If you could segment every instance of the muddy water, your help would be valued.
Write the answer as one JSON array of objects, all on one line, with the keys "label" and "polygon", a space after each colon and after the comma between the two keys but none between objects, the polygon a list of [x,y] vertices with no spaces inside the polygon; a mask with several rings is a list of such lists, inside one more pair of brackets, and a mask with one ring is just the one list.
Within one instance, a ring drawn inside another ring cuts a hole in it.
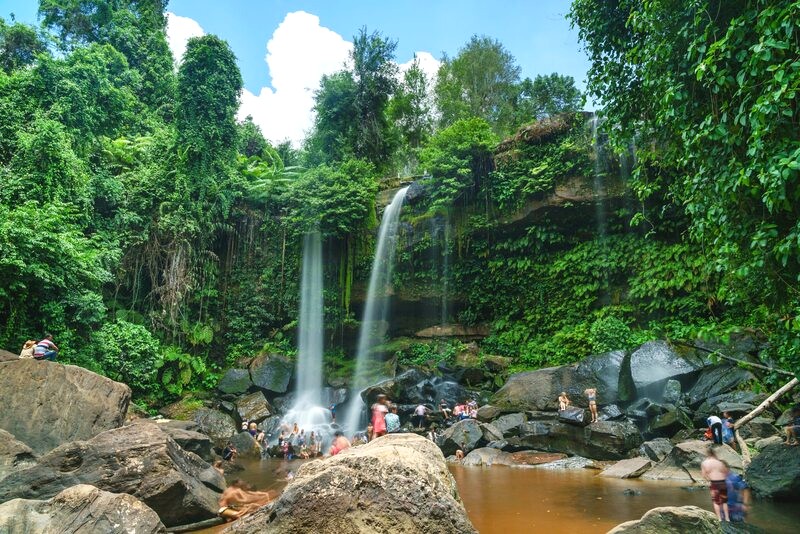
[{"label": "muddy water", "polygon": [[[602,533],[625,521],[639,518],[646,512],[654,507],[693,505],[712,511],[709,493],[704,489],[689,491],[674,483],[599,478],[594,470],[555,470],[539,468],[477,467],[450,466],[451,470],[470,518],[480,534],[509,534],[530,532],[563,533]],[[225,473],[228,482],[240,477],[258,489],[283,490],[287,483],[286,476],[289,471],[296,471],[303,463],[299,460],[288,462],[267,459],[261,461],[239,462],[245,468],[241,471]],[[772,533],[795,533],[800,522],[800,507],[786,504],[755,501],[748,521]],[[207,534],[221,531],[222,527],[201,531]],[[637,495],[625,495],[626,488],[636,491]]]},{"label": "muddy water", "polygon": [[[606,532],[620,523],[639,518],[650,509],[661,506],[694,505],[711,511],[712,507],[708,491],[704,489],[689,491],[673,483],[636,480],[617,480],[597,477],[594,470],[554,470],[538,468],[516,468],[496,467],[490,468],[450,466],[471,521],[481,534],[501,534],[529,532],[545,532],[549,534]],[[797,532],[797,526],[800,522],[800,511],[790,505],[756,502],[748,520],[770,532],[781,533]],[[641,493],[633,496],[624,495],[627,488]]]}]

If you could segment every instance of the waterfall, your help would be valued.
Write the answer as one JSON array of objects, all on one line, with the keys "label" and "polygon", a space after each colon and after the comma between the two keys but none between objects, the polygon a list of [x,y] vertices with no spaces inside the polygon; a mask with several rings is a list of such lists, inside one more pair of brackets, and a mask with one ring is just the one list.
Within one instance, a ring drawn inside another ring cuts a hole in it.
[{"label": "waterfall", "polygon": [[320,432],[326,447],[332,433],[330,426],[331,418],[329,410],[323,406],[322,370],[323,364],[323,288],[321,236],[316,230],[306,234],[304,238],[300,298],[300,312],[298,332],[298,354],[296,368],[296,390],[292,406],[282,419],[282,428],[291,428],[295,423],[307,432],[312,431]]},{"label": "waterfall", "polygon": [[441,317],[440,325],[444,326],[448,323],[450,314],[449,305],[449,294],[450,268],[450,237],[451,229],[449,215],[445,218],[443,237],[444,242],[443,245],[442,294]]},{"label": "waterfall", "polygon": [[323,339],[323,298],[322,255],[321,238],[319,232],[309,232],[304,237],[298,336],[298,356],[296,369],[297,385],[297,403],[303,403],[309,406],[318,406],[321,402]]},{"label": "waterfall", "polygon": [[364,405],[359,394],[370,379],[376,378],[376,370],[373,366],[377,363],[373,356],[374,348],[382,342],[387,323],[391,293],[391,279],[393,271],[400,213],[408,187],[399,190],[385,210],[380,224],[376,249],[371,271],[365,307],[360,327],[355,372],[350,386],[351,400],[346,408],[343,422],[346,429],[352,433],[361,427],[360,423]]}]

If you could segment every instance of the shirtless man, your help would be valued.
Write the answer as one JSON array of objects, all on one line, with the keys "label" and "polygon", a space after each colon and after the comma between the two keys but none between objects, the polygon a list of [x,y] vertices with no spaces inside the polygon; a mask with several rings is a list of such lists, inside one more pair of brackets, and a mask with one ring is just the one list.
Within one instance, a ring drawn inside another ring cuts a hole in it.
[{"label": "shirtless man", "polygon": [[729,470],[728,466],[715,455],[713,447],[709,447],[707,457],[701,462],[701,473],[705,479],[710,481],[710,489],[714,510],[720,520],[725,521],[729,521],[729,512],[727,500],[728,499],[727,492],[726,480]]},{"label": "shirtless man", "polygon": [[592,417],[591,423],[597,422],[598,418],[596,399],[597,394],[597,390],[594,388],[588,388],[583,392],[587,397]]},{"label": "shirtless man", "polygon": [[263,506],[274,500],[276,496],[275,492],[267,491],[266,492],[254,491],[244,481],[237,479],[230,484],[223,492],[219,501],[220,509],[217,514],[228,522],[237,519],[254,512]]}]

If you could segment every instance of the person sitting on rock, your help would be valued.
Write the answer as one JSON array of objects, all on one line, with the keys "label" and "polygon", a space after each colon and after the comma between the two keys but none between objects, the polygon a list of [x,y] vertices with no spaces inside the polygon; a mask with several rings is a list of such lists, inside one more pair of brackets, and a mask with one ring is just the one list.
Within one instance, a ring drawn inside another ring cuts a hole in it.
[{"label": "person sitting on rock", "polygon": [[449,409],[449,406],[445,399],[441,399],[440,403],[439,404],[439,409],[442,414],[443,418],[444,421],[448,420],[452,414],[452,410]]},{"label": "person sitting on rock", "polygon": [[800,405],[797,405],[792,408],[790,421],[784,428],[786,435],[785,443],[788,445],[794,446],[798,445],[798,433],[800,433]]},{"label": "person sitting on rock", "polygon": [[249,432],[251,436],[255,438],[258,433],[258,431],[257,424],[254,422],[250,422],[249,425],[248,432]]},{"label": "person sitting on rock", "polygon": [[459,461],[463,460],[464,456],[464,454],[463,450],[459,449],[458,448],[455,452],[455,458],[458,462]]},{"label": "person sitting on rock", "polygon": [[47,332],[42,340],[37,343],[34,352],[34,359],[39,360],[45,359],[51,361],[55,361],[58,353],[59,349],[52,340],[53,336]]},{"label": "person sitting on rock", "polygon": [[568,408],[570,404],[570,400],[567,395],[567,393],[562,391],[559,397],[558,396],[559,407],[559,411],[563,411],[567,409]]},{"label": "person sitting on rock", "polygon": [[329,452],[330,456],[334,456],[338,454],[351,446],[349,441],[342,432],[337,430],[334,435],[334,439],[330,448]]},{"label": "person sitting on rock", "polygon": [[399,417],[397,413],[397,406],[394,404],[391,405],[390,412],[386,414],[385,419],[386,423],[387,433],[392,433],[397,432],[400,428],[400,421]]},{"label": "person sitting on rock", "polygon": [[457,420],[461,420],[463,418],[461,417],[463,413],[465,408],[463,404],[457,403],[454,407],[452,414],[455,419]]},{"label": "person sitting on rock", "polygon": [[434,424],[431,424],[430,428],[427,434],[427,438],[431,441],[435,443],[436,443],[438,439],[438,435],[436,431],[437,427],[436,423],[432,423]]},{"label": "person sitting on rock", "polygon": [[720,520],[725,521],[729,521],[729,514],[727,488],[726,479],[730,470],[727,464],[717,457],[712,446],[708,448],[707,456],[701,463],[701,473],[704,478],[710,482],[710,489],[714,510]]},{"label": "person sitting on rock", "polygon": [[27,340],[24,345],[19,356],[20,359],[30,359],[34,358],[34,353],[37,342],[34,340]]},{"label": "person sitting on rock", "polygon": [[275,492],[268,491],[264,492],[254,490],[242,480],[238,479],[230,484],[222,493],[219,503],[220,507],[218,515],[227,521],[238,519],[254,512],[264,505],[268,504],[274,500],[276,496]]},{"label": "person sitting on rock", "polygon": [[243,432],[248,431],[249,425],[247,420],[243,420],[241,426],[241,432]]},{"label": "person sitting on rock", "polygon": [[223,460],[233,462],[237,455],[237,450],[234,445],[230,442],[228,442],[223,450],[222,455]]},{"label": "person sitting on rock", "polygon": [[223,461],[221,460],[216,460],[212,465],[215,470],[219,472],[220,475],[224,476],[224,468]]}]

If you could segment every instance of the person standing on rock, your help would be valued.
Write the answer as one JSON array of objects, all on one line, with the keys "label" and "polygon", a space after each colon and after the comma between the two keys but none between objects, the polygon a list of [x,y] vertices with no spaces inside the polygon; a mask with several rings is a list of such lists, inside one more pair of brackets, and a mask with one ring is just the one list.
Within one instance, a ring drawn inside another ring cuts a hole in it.
[{"label": "person standing on rock", "polygon": [[701,473],[704,478],[710,482],[710,491],[714,510],[718,518],[722,521],[729,521],[729,514],[727,488],[726,479],[730,470],[725,462],[721,461],[715,454],[713,447],[709,447],[706,458],[701,462]]},{"label": "person standing on rock", "polygon": [[388,412],[386,395],[379,394],[376,401],[372,406],[372,419],[371,421],[373,429],[371,437],[371,440],[386,434],[386,425],[385,416]]},{"label": "person standing on rock", "polygon": [[707,418],[707,423],[708,427],[711,431],[714,444],[721,445],[723,442],[723,438],[722,421],[717,415],[712,415]]},{"label": "person standing on rock", "polygon": [[598,421],[598,416],[596,399],[597,397],[597,392],[596,388],[588,388],[583,392],[587,397],[591,414],[592,416],[591,423],[594,423]]},{"label": "person standing on rock", "polygon": [[415,409],[414,414],[414,423],[416,428],[424,428],[428,409],[424,404],[420,403]]}]

